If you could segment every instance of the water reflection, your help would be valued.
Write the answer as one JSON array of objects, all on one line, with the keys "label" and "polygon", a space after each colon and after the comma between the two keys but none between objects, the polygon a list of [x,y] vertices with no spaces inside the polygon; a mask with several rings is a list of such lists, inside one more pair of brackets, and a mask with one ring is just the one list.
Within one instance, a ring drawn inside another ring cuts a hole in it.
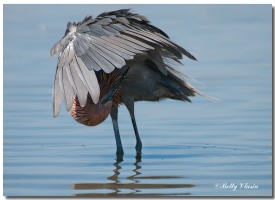
[{"label": "water reflection", "polygon": [[[125,179],[119,177],[121,168],[122,169],[120,164],[124,161],[116,161],[113,165],[115,166],[114,173],[112,176],[107,177],[107,181],[108,180],[112,181],[112,183],[77,183],[73,185],[73,190],[89,190],[89,193],[79,193],[74,196],[132,196],[136,195],[140,196],[177,195],[191,195],[191,192],[182,192],[181,189],[195,187],[195,184],[177,184],[167,183],[167,179],[175,179],[179,180],[185,178],[181,176],[161,176],[163,175],[155,176],[142,176],[141,170],[142,168],[141,164],[141,159],[136,159],[135,163],[133,164],[134,168],[133,170],[134,174],[130,176],[126,177],[126,180],[131,180],[131,183],[121,183],[125,181]],[[174,191],[176,192],[170,191],[172,189],[179,189]],[[154,183],[147,183],[151,180]],[[106,192],[106,190],[111,190],[111,192]],[[101,192],[102,189],[105,192]],[[180,182],[178,181],[172,181],[175,182]],[[144,180],[146,183],[143,183]]]}]

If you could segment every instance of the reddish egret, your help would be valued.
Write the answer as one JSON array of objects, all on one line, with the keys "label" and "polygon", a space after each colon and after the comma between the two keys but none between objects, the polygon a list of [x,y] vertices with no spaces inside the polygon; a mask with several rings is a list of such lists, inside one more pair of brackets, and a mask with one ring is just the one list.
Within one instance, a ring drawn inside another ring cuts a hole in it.
[{"label": "reddish egret", "polygon": [[63,99],[65,99],[66,108],[75,120],[87,126],[96,126],[105,120],[110,113],[112,121],[116,141],[117,155],[122,157],[124,153],[120,137],[118,123],[118,106],[123,103],[127,108],[130,114],[136,138],[136,147],[137,156],[141,156],[142,143],[139,135],[134,113],[134,102],[139,101],[158,101],[168,98],[178,100],[191,102],[188,96],[194,96],[201,93],[186,82],[186,76],[178,69],[182,67],[182,63],[178,60],[184,55],[191,59],[196,60],[196,58],[183,48],[171,40],[166,33],[151,24],[147,18],[141,15],[132,13],[128,8],[115,11],[102,13],[94,19],[90,16],[85,18],[82,22],[74,23],[69,22],[64,36],[60,41],[55,44],[51,50],[51,56],[59,52],[58,62],[55,76],[53,98],[53,109],[54,117],[58,116]]}]

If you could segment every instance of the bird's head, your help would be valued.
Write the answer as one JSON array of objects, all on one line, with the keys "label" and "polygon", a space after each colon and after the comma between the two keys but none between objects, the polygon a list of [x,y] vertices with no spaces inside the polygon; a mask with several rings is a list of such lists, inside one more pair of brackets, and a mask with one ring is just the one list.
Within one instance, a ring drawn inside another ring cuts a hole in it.
[{"label": "bird's head", "polygon": [[88,97],[86,105],[83,107],[81,107],[77,97],[75,97],[73,102],[73,106],[71,110],[71,114],[75,120],[85,125],[90,126],[95,126],[101,123],[107,118],[111,111],[112,105],[112,101],[108,101],[103,104],[102,102],[104,98],[101,98],[99,102],[96,104],[93,103],[90,97],[89,99]]},{"label": "bird's head", "polygon": [[95,126],[101,123],[107,118],[111,111],[113,105],[117,106],[121,102],[120,98],[121,94],[121,90],[122,90],[120,86],[127,73],[129,69],[129,67],[127,67],[125,71],[122,74],[118,81],[116,81],[108,91],[101,90],[102,95],[98,103],[95,104],[92,99],[90,95],[88,95],[87,101],[85,106],[81,107],[78,99],[76,95],[73,102],[73,105],[71,110],[71,114],[75,120],[79,122],[88,126]]}]

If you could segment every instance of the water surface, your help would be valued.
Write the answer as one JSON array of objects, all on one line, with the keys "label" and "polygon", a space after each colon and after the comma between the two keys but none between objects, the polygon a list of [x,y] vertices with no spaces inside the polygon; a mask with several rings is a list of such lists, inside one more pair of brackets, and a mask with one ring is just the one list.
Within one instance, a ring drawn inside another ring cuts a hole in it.
[{"label": "water surface", "polygon": [[[4,5],[4,151],[4,196],[11,196],[183,196],[272,196],[272,36],[271,21],[272,5],[49,5]],[[119,112],[119,125],[125,153],[124,162],[115,162],[115,142],[110,117],[97,127],[86,127],[75,122],[67,112],[64,105],[58,118],[52,118],[52,88],[57,57],[51,58],[49,54],[51,48],[63,35],[68,21],[78,21],[91,14],[95,16],[102,12],[120,8],[129,8],[148,17],[154,25],[162,29],[176,42],[188,50],[197,57],[198,62],[184,59],[186,74],[203,83],[191,82],[201,90],[221,100],[221,103],[214,103],[200,96],[192,98],[192,104],[168,100],[157,103],[143,102],[135,103],[136,118],[143,145],[143,155],[141,161],[135,158],[135,139],[130,117],[125,107],[121,106]]]}]

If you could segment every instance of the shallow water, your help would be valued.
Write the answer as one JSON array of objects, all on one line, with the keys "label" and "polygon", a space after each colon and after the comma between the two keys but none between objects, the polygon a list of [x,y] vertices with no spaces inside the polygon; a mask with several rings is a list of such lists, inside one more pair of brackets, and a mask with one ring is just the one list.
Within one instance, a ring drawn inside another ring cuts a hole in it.
[{"label": "shallow water", "polygon": [[[4,5],[4,134],[3,138],[4,146],[4,196],[179,196],[272,196],[272,38],[271,19],[272,5],[92,5]],[[172,39],[195,55],[199,61],[195,62],[184,58],[187,74],[204,84],[192,83],[206,93],[221,100],[218,104],[199,96],[192,99],[192,104],[168,100],[157,103],[143,102],[136,103],[136,118],[143,145],[143,153],[141,161],[135,158],[135,138],[129,115],[125,107],[121,106],[119,112],[119,123],[125,154],[123,162],[115,162],[115,142],[110,117],[97,127],[86,127],[75,122],[66,111],[64,104],[58,118],[52,118],[52,88],[57,57],[50,58],[49,53],[52,46],[63,36],[67,21],[79,21],[86,15],[97,15],[104,11],[122,8],[131,8],[149,18],[153,24],[164,30]]]}]

